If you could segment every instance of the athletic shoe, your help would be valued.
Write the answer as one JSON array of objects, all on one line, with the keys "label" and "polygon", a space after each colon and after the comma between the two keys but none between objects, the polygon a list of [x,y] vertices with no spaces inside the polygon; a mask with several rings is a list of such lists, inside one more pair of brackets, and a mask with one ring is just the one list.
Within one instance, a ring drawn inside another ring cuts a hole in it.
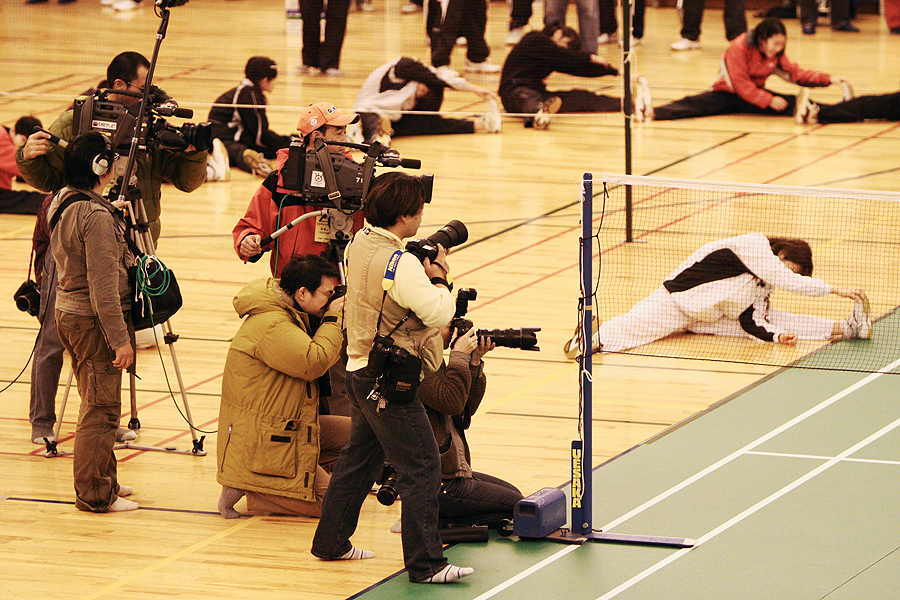
[{"label": "athletic shoe", "polygon": [[492,98],[488,100],[489,106],[489,110],[481,117],[486,133],[500,133],[502,126],[502,120],[497,102]]},{"label": "athletic shoe", "polygon": [[810,112],[811,104],[809,97],[810,97],[810,90],[807,88],[802,88],[797,95],[796,100],[795,114],[794,115],[796,123],[800,124],[807,123]]},{"label": "athletic shoe", "polygon": [[321,72],[317,67],[312,66],[303,64],[298,69],[300,75],[315,75]]},{"label": "athletic shoe", "polygon": [[41,445],[45,445],[45,438],[51,442],[55,440],[54,432],[52,427],[32,427],[32,442]]},{"label": "athletic shoe", "polygon": [[135,0],[120,0],[112,5],[115,10],[122,12],[130,11],[139,8],[141,5],[141,3]]},{"label": "athletic shoe", "polygon": [[598,37],[597,41],[598,45],[607,45],[614,44],[618,42],[618,35],[616,31],[612,33],[601,33]]},{"label": "athletic shoe", "polygon": [[635,118],[638,122],[649,121],[653,119],[652,99],[648,81],[645,76],[638,76],[635,83],[634,102],[634,114]]},{"label": "athletic shoe", "polygon": [[860,30],[856,27],[849,21],[846,20],[839,23],[831,26],[834,31],[849,32],[859,32]]},{"label": "athletic shoe", "polygon": [[379,120],[377,132],[374,140],[379,142],[386,147],[390,147],[391,141],[391,136],[393,135],[392,122],[387,116],[381,116]]},{"label": "athletic shoe", "polygon": [[562,99],[556,96],[551,96],[542,103],[541,107],[535,115],[533,122],[533,129],[546,130],[550,124],[551,116],[557,113],[561,107],[562,103]]},{"label": "athletic shoe", "polygon": [[841,101],[844,102],[851,100],[855,97],[854,91],[852,85],[846,81],[841,82],[842,90],[842,96]]},{"label": "athletic shoe", "polygon": [[810,23],[806,23],[802,24],[802,33],[805,35],[814,35],[816,32],[816,23],[812,22]]},{"label": "athletic shoe", "polygon": [[[631,42],[631,48],[635,48],[642,45],[642,38],[636,37],[632,37]],[[619,39],[617,44],[620,48],[624,47],[624,37]]]},{"label": "athletic shoe", "polygon": [[[578,356],[580,339],[582,330],[580,323],[570,340],[565,343],[563,349],[565,357],[573,360]],[[592,318],[592,336],[596,335],[599,328],[599,318],[595,314]]]},{"label": "athletic shoe", "polygon": [[228,181],[230,178],[230,163],[226,148],[222,140],[218,138],[214,138],[212,142],[212,150],[208,155],[207,164],[211,170],[211,179],[209,176],[207,181]]},{"label": "athletic shoe", "polygon": [[343,72],[339,69],[337,68],[328,68],[323,71],[326,76],[337,77],[343,76]]},{"label": "athletic shoe", "polygon": [[111,6],[117,2],[117,0],[100,0],[100,5],[103,6]]},{"label": "athletic shoe", "polygon": [[864,301],[858,301],[854,306],[853,310],[847,319],[847,323],[852,333],[851,338],[858,339],[871,339],[873,334],[873,328],[869,313],[870,308],[868,300]]},{"label": "athletic shoe", "polygon": [[809,101],[809,111],[807,115],[806,122],[812,124],[818,123],[818,116],[820,108],[815,102]]},{"label": "athletic shoe", "polygon": [[672,51],[681,51],[696,50],[701,48],[701,44],[699,40],[694,41],[686,38],[683,38],[669,46]]},{"label": "athletic shoe", "polygon": [[502,69],[499,65],[485,61],[477,63],[466,60],[465,69],[467,72],[496,73]]},{"label": "athletic shoe", "polygon": [[510,29],[505,40],[506,45],[513,46],[517,44],[526,33],[526,28],[524,26]]},{"label": "athletic shoe", "polygon": [[467,46],[467,38],[463,36],[456,38],[456,40],[455,45],[460,46]]},{"label": "athletic shoe", "polygon": [[400,10],[402,14],[412,14],[423,11],[423,7],[412,2],[407,2],[401,6]]},{"label": "athletic shoe", "polygon": [[360,4],[358,4],[358,9],[363,12],[372,12],[375,10],[373,4],[371,1],[363,2]]}]

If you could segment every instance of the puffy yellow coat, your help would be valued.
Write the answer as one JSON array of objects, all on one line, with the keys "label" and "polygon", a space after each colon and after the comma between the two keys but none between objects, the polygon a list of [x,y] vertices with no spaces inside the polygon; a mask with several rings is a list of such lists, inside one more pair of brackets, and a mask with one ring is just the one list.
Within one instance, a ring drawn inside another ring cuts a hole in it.
[{"label": "puffy yellow coat", "polygon": [[220,408],[217,447],[217,481],[225,486],[314,501],[314,481],[319,452],[318,404],[319,394],[316,379],[324,374],[338,359],[342,341],[342,317],[340,313],[327,312],[314,336],[310,337],[308,315],[294,308],[293,301],[277,286],[277,279],[258,279],[246,285],[235,297],[233,303],[238,315],[246,317],[232,343],[226,359]]}]

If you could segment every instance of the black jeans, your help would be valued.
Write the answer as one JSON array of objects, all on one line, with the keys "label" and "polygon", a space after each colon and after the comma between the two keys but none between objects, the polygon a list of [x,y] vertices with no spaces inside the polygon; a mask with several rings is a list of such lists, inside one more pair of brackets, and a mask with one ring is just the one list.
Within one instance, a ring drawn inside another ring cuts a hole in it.
[{"label": "black jeans", "polygon": [[465,37],[467,41],[467,59],[473,63],[480,63],[485,61],[489,55],[490,51],[485,40],[487,0],[449,0],[448,6],[437,35],[432,36],[432,63],[434,67],[449,65],[452,51],[458,37]]},{"label": "black jeans", "polygon": [[302,18],[303,33],[302,64],[324,70],[331,68],[339,68],[340,56],[346,28],[350,0],[329,0],[326,8],[324,42],[321,38],[320,19],[323,7],[323,0],[300,0],[299,5]]},{"label": "black jeans", "polygon": [[900,121],[900,92],[888,93],[890,94],[860,96],[850,100],[833,105],[819,105],[818,123],[839,123],[858,122],[868,119],[877,119],[893,121]]},{"label": "black jeans", "polygon": [[791,95],[775,94],[785,99],[788,103],[787,108],[780,112],[769,108],[763,109],[744,100],[736,94],[723,91],[709,91],[679,100],[654,109],[654,120],[669,120],[729,114],[758,114],[792,116],[796,105],[796,97]]},{"label": "black jeans", "polygon": [[[725,0],[723,19],[725,27],[726,38],[730,41],[747,31],[747,24],[745,12],[745,0]],[[681,32],[682,37],[696,42],[700,38],[702,17],[706,0],[684,0],[683,7],[683,26]]]},{"label": "black jeans", "polygon": [[376,380],[365,376],[365,369],[348,373],[347,386],[350,403],[351,428],[349,441],[339,455],[323,502],[322,513],[312,544],[311,553],[319,558],[336,559],[351,549],[350,538],[356,530],[360,511],[387,457],[397,471],[397,489],[402,499],[401,534],[405,564],[410,580],[417,582],[426,580],[447,566],[438,532],[438,498],[440,490],[440,459],[437,445],[424,407],[418,399],[408,404],[388,403],[386,409],[376,412],[376,403],[367,398]]},{"label": "black jeans", "polygon": [[473,478],[460,477],[443,481],[439,501],[441,522],[450,525],[493,525],[505,519],[512,519],[514,506],[523,496],[515,486],[503,480],[483,473],[473,472]]},{"label": "black jeans", "polygon": [[506,111],[510,113],[536,113],[546,99],[555,96],[560,97],[563,102],[558,112],[563,113],[604,112],[617,112],[621,110],[621,99],[594,93],[588,90],[577,89],[560,91],[540,90],[524,86],[520,86],[501,93],[501,101]]}]

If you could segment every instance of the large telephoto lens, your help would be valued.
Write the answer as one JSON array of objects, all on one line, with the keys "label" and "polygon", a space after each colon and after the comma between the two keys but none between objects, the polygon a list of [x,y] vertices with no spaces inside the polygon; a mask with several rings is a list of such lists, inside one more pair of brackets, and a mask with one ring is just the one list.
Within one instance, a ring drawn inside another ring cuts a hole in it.
[{"label": "large telephoto lens", "polygon": [[496,346],[512,348],[517,348],[525,350],[539,351],[538,342],[536,334],[542,328],[519,328],[517,329],[479,329],[476,333],[477,337],[490,337]]},{"label": "large telephoto lens", "polygon": [[446,249],[453,247],[466,242],[468,238],[468,231],[464,224],[458,220],[453,220],[433,234],[427,238],[431,242],[435,245],[440,244]]}]

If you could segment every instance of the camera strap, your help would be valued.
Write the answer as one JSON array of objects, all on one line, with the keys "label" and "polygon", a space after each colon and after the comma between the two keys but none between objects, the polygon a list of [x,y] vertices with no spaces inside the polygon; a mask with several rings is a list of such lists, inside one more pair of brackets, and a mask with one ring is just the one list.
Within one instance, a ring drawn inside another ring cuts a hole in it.
[{"label": "camera strap", "polygon": [[321,139],[316,139],[316,152],[323,174],[325,180],[327,195],[328,199],[334,202],[336,207],[340,210],[341,206],[341,194],[337,184],[332,161],[326,145]]},{"label": "camera strap", "polygon": [[[392,287],[395,279],[397,267],[399,263],[399,260],[403,253],[403,250],[396,250],[392,255],[385,270],[385,274],[382,280],[383,293],[381,307],[379,311],[379,316],[376,325],[376,336],[379,335],[380,327],[383,317],[383,309],[387,293]],[[408,320],[412,313],[410,309],[407,313],[387,335],[389,337],[404,323]]]}]

